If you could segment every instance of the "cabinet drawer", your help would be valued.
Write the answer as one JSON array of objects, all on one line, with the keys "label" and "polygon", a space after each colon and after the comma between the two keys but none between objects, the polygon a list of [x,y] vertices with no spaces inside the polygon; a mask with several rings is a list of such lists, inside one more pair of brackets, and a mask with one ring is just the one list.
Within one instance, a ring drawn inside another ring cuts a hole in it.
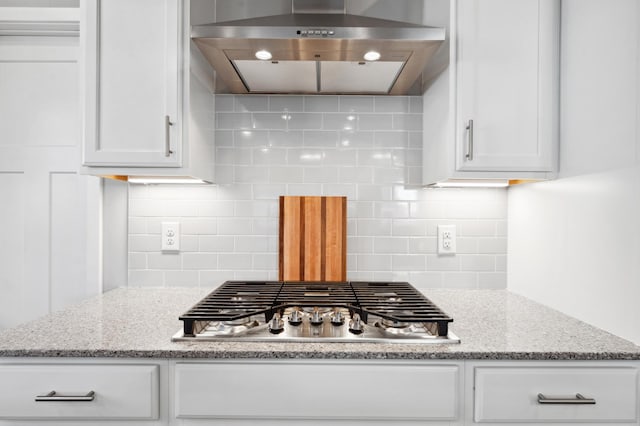
[{"label": "cabinet drawer", "polygon": [[[158,365],[56,365],[31,364],[27,365],[0,365],[0,419],[157,419],[159,399],[159,378]],[[94,391],[93,401],[35,401],[37,396],[46,395],[54,390],[57,396],[82,396]]]},{"label": "cabinet drawer", "polygon": [[457,366],[438,366],[341,363],[230,363],[176,364],[176,415],[180,418],[250,418],[273,419],[341,419],[452,420],[457,417],[459,384]]},{"label": "cabinet drawer", "polygon": [[[475,422],[530,422],[534,421],[551,422],[635,422],[637,418],[638,395],[637,370],[633,368],[494,368],[476,368],[475,373]],[[558,398],[575,399],[577,393],[586,398],[595,399],[595,404],[544,404],[539,402],[539,393],[548,398]]]}]

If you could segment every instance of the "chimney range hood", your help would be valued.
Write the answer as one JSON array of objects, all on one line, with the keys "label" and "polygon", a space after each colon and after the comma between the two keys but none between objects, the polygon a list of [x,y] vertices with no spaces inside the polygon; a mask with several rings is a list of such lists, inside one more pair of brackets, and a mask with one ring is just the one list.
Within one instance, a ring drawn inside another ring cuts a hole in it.
[{"label": "chimney range hood", "polygon": [[[397,21],[345,14],[343,0],[324,3],[312,0],[293,0],[291,14],[271,16],[192,26],[192,39],[215,70],[217,75],[216,92],[222,93],[249,94],[352,94],[405,95],[422,93],[422,74],[428,61],[445,39],[445,29],[430,27]],[[335,6],[330,9],[311,7],[330,3]],[[343,6],[335,8],[336,3]]]}]

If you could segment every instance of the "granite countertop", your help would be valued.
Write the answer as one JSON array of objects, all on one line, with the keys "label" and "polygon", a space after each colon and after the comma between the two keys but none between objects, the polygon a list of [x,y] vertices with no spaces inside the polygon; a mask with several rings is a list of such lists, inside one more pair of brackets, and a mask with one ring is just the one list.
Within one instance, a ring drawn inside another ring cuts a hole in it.
[{"label": "granite countertop", "polygon": [[148,358],[227,358],[410,359],[561,360],[640,360],[640,346],[504,290],[454,290],[434,289],[423,292],[455,320],[449,327],[461,340],[461,344],[403,344],[329,343],[171,342],[171,338],[183,325],[177,318],[212,289],[182,288],[131,288],[114,290],[67,309],[15,328],[0,332],[0,357],[105,357]]}]

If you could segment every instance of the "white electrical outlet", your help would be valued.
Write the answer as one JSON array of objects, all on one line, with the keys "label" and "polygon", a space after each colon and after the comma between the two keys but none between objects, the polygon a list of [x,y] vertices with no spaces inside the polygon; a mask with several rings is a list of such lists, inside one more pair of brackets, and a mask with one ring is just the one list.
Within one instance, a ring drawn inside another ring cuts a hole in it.
[{"label": "white electrical outlet", "polygon": [[456,225],[438,225],[438,230],[437,243],[438,245],[437,250],[438,254],[456,254]]},{"label": "white electrical outlet", "polygon": [[180,250],[180,226],[179,222],[162,222],[162,245],[161,250],[165,252],[176,252]]}]

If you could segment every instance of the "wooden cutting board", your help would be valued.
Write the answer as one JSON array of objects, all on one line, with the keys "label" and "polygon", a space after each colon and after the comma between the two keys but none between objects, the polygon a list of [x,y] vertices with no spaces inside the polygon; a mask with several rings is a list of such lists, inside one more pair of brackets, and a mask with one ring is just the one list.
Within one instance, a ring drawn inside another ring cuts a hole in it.
[{"label": "wooden cutting board", "polygon": [[302,196],[280,196],[279,231],[279,281],[346,281],[346,197]]}]

